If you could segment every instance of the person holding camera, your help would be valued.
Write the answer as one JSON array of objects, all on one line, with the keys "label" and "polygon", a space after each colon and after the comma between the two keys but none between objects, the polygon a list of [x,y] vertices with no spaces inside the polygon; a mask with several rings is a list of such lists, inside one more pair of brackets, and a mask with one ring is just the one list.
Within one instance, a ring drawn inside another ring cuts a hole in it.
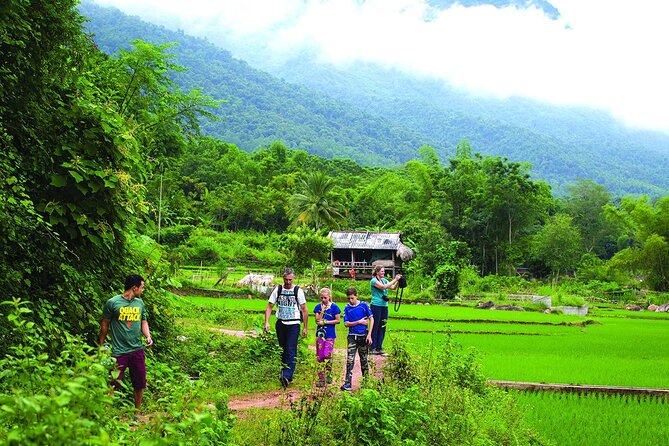
[{"label": "person holding camera", "polygon": [[387,353],[382,348],[385,335],[388,316],[388,289],[396,289],[399,281],[402,276],[398,274],[389,282],[385,277],[385,268],[377,264],[373,270],[370,285],[372,297],[371,302],[371,310],[376,321],[371,332],[372,340],[371,349],[370,353],[374,355],[383,355]]}]

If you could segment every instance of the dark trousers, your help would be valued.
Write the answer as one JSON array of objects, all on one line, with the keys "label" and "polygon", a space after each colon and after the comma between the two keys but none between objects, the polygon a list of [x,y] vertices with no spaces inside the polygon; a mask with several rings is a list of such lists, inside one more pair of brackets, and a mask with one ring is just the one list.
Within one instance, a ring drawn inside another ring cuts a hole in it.
[{"label": "dark trousers", "polygon": [[292,381],[297,359],[297,347],[300,331],[300,324],[287,325],[278,320],[277,321],[275,326],[278,342],[282,350],[281,360],[283,365],[282,374],[290,383]]},{"label": "dark trousers", "polygon": [[368,362],[368,345],[366,341],[366,335],[347,335],[347,353],[346,374],[345,383],[349,385],[351,384],[353,368],[355,363],[355,355],[357,351],[360,358],[361,371],[363,376],[367,376],[369,367]]},{"label": "dark trousers", "polygon": [[372,343],[370,347],[373,350],[381,350],[385,336],[388,317],[388,306],[381,306],[371,305],[371,309],[374,319],[374,325],[372,329]]}]

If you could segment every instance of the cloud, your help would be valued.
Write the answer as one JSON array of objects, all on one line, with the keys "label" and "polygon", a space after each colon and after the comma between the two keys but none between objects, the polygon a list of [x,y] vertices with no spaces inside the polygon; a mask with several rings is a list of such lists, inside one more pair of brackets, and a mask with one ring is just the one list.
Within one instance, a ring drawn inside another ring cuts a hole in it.
[{"label": "cloud", "polygon": [[665,61],[664,43],[669,41],[669,28],[663,22],[668,8],[663,1],[552,0],[551,4],[559,11],[558,19],[550,18],[539,7],[499,8],[489,5],[466,7],[456,4],[444,10],[435,9],[422,0],[227,0],[222,2],[201,0],[97,0],[98,4],[115,6],[125,12],[232,47],[253,46],[274,58],[288,57],[296,50],[311,49],[324,61],[336,64],[348,64],[355,61],[371,61],[409,73],[439,78],[476,94],[499,97],[522,96],[560,105],[579,105],[607,110],[630,126],[669,132],[669,89],[665,86],[669,71]]}]

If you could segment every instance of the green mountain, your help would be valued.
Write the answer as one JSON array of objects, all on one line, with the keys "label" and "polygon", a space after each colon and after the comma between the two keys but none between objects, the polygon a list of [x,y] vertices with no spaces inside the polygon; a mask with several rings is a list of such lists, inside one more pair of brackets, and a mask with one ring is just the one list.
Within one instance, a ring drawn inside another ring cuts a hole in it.
[{"label": "green mountain", "polygon": [[467,94],[452,88],[440,81],[416,78],[369,64],[355,64],[344,69],[311,62],[316,59],[303,54],[280,65],[267,66],[268,70],[288,80],[336,97],[392,121],[402,122],[403,126],[438,141],[437,146],[445,148],[448,155],[452,155],[455,146],[463,137],[468,139],[475,151],[487,154],[504,156],[517,161],[529,161],[534,167],[534,175],[549,182],[558,193],[562,193],[567,185],[580,178],[587,178],[602,184],[617,195],[634,194],[665,195],[669,187],[669,179],[666,174],[669,163],[669,136],[658,132],[638,131],[626,128],[604,112],[584,108],[548,106],[528,99],[514,98],[507,100],[484,99]]},{"label": "green mountain", "polygon": [[292,148],[327,157],[346,157],[371,166],[402,163],[416,156],[418,147],[426,144],[435,147],[444,163],[454,155],[455,145],[466,137],[475,151],[532,163],[534,177],[546,180],[558,194],[577,178],[588,178],[604,185],[615,194],[637,194],[664,195],[669,191],[668,160],[669,136],[649,132],[634,132],[622,127],[605,114],[584,109],[551,107],[521,99],[505,101],[474,98],[436,81],[415,78],[368,64],[357,64],[344,69],[316,63],[313,55],[303,54],[282,62],[263,65],[263,53],[248,58],[267,72],[255,69],[208,41],[148,23],[119,11],[85,2],[80,7],[82,14],[91,19],[87,26],[99,48],[110,53],[129,46],[132,40],[140,39],[153,43],[180,42],[172,50],[178,63],[190,69],[175,76],[185,88],[200,87],[209,95],[226,101],[215,113],[222,119],[202,124],[206,133],[252,151],[278,140]]},{"label": "green mountain", "polygon": [[292,84],[250,67],[244,62],[233,58],[230,53],[202,39],[192,37],[180,32],[174,32],[123,14],[115,8],[104,8],[84,1],[80,6],[81,13],[90,19],[86,26],[96,44],[103,52],[112,53],[122,48],[128,49],[132,41],[137,39],[156,44],[179,42],[168,51],[175,55],[175,62],[189,69],[174,76],[184,88],[201,88],[205,94],[225,101],[214,113],[221,119],[203,123],[202,128],[207,134],[232,143],[249,152],[265,147],[278,140],[284,142],[288,147],[331,158],[349,158],[368,165],[383,165],[403,163],[414,157],[421,145],[434,143],[426,137],[378,116],[370,115],[351,105],[304,87]]}]

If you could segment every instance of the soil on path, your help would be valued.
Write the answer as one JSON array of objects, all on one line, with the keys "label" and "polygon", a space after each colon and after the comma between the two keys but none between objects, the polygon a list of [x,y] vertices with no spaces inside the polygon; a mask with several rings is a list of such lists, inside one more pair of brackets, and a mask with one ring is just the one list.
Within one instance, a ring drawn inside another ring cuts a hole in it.
[{"label": "soil on path", "polygon": [[[299,389],[290,387],[284,390],[273,390],[240,396],[229,399],[229,406],[231,410],[235,411],[253,408],[279,409],[286,408],[290,408],[292,403],[298,400],[302,396],[303,391]],[[328,385],[328,387],[340,392],[339,387],[344,383],[345,375],[346,349],[336,348],[333,353],[333,363],[335,370],[342,369],[339,378],[334,379],[333,383]],[[382,377],[382,368],[384,364],[385,357],[381,355],[369,355],[369,359],[370,373],[380,378]],[[362,376],[361,373],[359,357],[356,356],[356,360],[352,376],[352,390],[359,389]],[[210,330],[233,336],[242,337],[254,335],[247,332],[223,329],[212,329]],[[315,351],[315,346],[310,344],[309,348]]]}]

